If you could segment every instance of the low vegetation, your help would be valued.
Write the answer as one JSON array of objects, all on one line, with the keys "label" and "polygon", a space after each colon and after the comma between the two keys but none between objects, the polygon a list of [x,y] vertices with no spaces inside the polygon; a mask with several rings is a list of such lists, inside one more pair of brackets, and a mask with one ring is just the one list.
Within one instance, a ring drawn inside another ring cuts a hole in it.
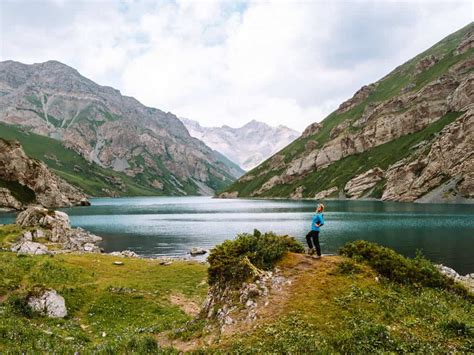
[{"label": "low vegetation", "polygon": [[[178,294],[181,298],[191,300],[199,304],[207,293],[206,274],[206,267],[198,263],[176,261],[166,266],[160,265],[158,261],[130,258],[125,259],[119,258],[125,265],[113,265],[117,258],[108,255],[86,254],[76,254],[49,256],[21,256],[8,252],[0,252],[0,353],[64,353],[82,352],[118,353],[130,351],[145,353],[160,351],[154,335],[163,331],[178,328],[192,318],[170,300],[171,295]],[[52,288],[65,298],[68,314],[65,319],[50,319],[33,313],[26,304],[27,294],[38,288]],[[2,242],[12,234],[11,227],[0,227]]]},{"label": "low vegetation", "polygon": [[293,252],[300,253],[304,251],[303,246],[292,237],[286,236],[278,236],[271,232],[263,233],[255,229],[253,234],[240,234],[233,240],[228,240],[217,246],[212,250],[208,260],[210,265],[208,269],[208,279],[210,286],[219,283],[222,285],[239,285],[253,276],[258,276],[258,270],[269,270],[288,252]]},{"label": "low vegetation", "polygon": [[474,302],[474,298],[467,291],[467,290],[446,276],[440,273],[438,269],[428,260],[419,253],[414,259],[407,258],[402,256],[391,249],[369,242],[361,240],[349,243],[340,249],[339,253],[343,255],[359,261],[367,262],[372,268],[382,276],[390,280],[398,283],[421,287],[434,287],[453,291],[465,297],[470,297]]},{"label": "low vegetation", "polygon": [[[155,260],[120,258],[124,265],[114,265],[115,256],[95,254],[64,254],[52,256],[23,256],[0,251],[0,352],[23,353],[49,352],[62,353],[177,353],[182,349],[172,341],[186,345],[185,349],[199,352],[276,353],[361,353],[406,352],[440,353],[453,352],[469,353],[474,351],[474,301],[438,272],[430,262],[420,256],[414,259],[404,258],[388,248],[361,241],[348,244],[341,249],[341,256],[330,256],[317,260],[302,254],[302,246],[290,237],[256,231],[252,234],[243,234],[216,247],[209,257],[210,267],[199,263],[176,261],[166,267]],[[205,319],[189,324],[194,315],[187,313],[185,303],[202,304],[210,285],[220,281],[233,285],[252,277],[252,269],[271,270],[277,266],[284,277],[291,281],[286,288],[274,293],[269,299],[269,311],[263,314],[248,328],[243,327],[209,344],[198,340],[209,335],[205,331]],[[43,288],[52,288],[65,298],[68,314],[64,319],[51,319],[32,312],[26,301],[29,294]],[[14,226],[0,226],[0,242],[4,245],[18,236],[21,230]],[[187,328],[187,333],[177,338],[172,336]],[[172,340],[164,341],[164,334],[170,334]],[[193,323],[196,329],[188,329]]]}]

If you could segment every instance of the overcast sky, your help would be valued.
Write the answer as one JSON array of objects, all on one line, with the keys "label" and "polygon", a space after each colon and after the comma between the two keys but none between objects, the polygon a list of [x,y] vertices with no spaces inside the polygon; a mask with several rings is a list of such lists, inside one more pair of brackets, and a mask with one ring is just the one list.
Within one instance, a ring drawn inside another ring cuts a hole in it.
[{"label": "overcast sky", "polygon": [[26,63],[35,63],[55,59],[74,67],[82,74],[100,84],[112,86],[148,105],[199,121],[203,125],[228,125],[237,127],[254,118],[274,125],[282,124],[302,131],[311,122],[321,120],[362,85],[375,81],[397,66],[473,20],[473,1],[295,1],[156,1],[124,0],[120,1],[18,0],[0,0],[0,60],[15,60]]}]

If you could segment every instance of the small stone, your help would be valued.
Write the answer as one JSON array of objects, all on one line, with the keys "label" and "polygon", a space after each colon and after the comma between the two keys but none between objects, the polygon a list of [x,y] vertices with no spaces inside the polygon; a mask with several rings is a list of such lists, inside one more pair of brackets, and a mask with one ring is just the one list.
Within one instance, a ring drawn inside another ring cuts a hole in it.
[{"label": "small stone", "polygon": [[203,255],[207,253],[208,252],[204,249],[196,247],[192,248],[190,252],[188,253],[192,256]]}]

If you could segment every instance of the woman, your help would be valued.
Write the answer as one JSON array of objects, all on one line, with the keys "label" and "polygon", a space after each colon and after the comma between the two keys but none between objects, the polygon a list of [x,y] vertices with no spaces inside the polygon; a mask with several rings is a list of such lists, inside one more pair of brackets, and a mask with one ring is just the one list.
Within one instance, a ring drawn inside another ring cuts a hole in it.
[{"label": "woman", "polygon": [[309,248],[309,254],[313,255],[316,248],[317,258],[321,258],[321,251],[320,247],[319,238],[320,227],[324,225],[324,214],[323,216],[324,204],[318,204],[316,211],[312,218],[311,230],[306,236],[307,243]]}]

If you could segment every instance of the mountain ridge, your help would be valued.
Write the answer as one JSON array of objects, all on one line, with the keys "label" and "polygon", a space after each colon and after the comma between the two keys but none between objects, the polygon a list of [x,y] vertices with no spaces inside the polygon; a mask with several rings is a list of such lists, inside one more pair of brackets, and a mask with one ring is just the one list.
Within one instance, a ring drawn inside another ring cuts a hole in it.
[{"label": "mountain ridge", "polygon": [[246,170],[250,169],[281,149],[284,145],[289,143],[299,136],[299,132],[288,127],[281,125],[275,127],[254,119],[239,127],[234,128],[227,125],[223,125],[219,127],[208,127],[200,125],[197,121],[185,118],[180,118],[185,125],[191,135],[203,141],[213,149],[223,154],[231,160],[239,164],[242,169]]},{"label": "mountain ridge", "polygon": [[29,65],[13,61],[0,62],[0,122],[61,141],[66,148],[74,150],[91,162],[95,163],[102,167],[125,173],[136,183],[158,195],[181,195],[212,194],[232,182],[238,174],[235,168],[198,139],[191,137],[183,124],[174,114],[143,105],[133,97],[121,95],[120,91],[108,86],[102,86],[83,76],[75,69],[57,61],[51,61]]},{"label": "mountain ridge", "polygon": [[300,137],[245,175],[223,192],[220,197],[339,198],[372,198],[388,200],[431,202],[472,202],[474,188],[473,159],[471,152],[473,147],[473,69],[474,25],[471,23],[395,69],[375,83],[364,86],[322,121],[308,126]]}]

